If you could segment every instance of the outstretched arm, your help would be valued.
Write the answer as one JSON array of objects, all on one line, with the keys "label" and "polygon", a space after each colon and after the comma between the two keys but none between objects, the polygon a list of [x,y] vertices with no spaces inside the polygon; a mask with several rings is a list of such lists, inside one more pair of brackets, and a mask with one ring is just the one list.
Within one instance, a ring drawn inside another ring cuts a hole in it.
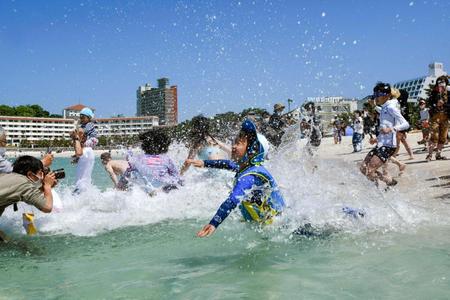
[{"label": "outstretched arm", "polygon": [[204,167],[213,168],[224,169],[234,171],[236,172],[239,171],[239,165],[234,162],[235,161],[227,160],[204,160]]},{"label": "outstretched arm", "polygon": [[204,237],[209,236],[214,233],[215,229],[226,219],[231,212],[240,202],[244,198],[248,192],[253,186],[256,178],[252,175],[248,175],[238,179],[232,191],[229,196],[221,205],[214,216],[208,224],[204,226],[202,230],[197,233],[197,237]]}]

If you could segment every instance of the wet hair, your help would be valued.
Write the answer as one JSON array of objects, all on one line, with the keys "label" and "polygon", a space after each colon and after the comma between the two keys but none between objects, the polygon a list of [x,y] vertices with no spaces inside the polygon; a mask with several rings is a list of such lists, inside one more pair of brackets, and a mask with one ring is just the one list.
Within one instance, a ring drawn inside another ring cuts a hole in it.
[{"label": "wet hair", "polygon": [[304,104],[304,108],[308,110],[311,109],[315,109],[315,105],[314,102],[310,101],[311,102],[308,102]]},{"label": "wet hair", "polygon": [[254,145],[255,140],[256,142],[257,137],[256,133],[252,132],[248,132],[241,130],[238,134],[238,138],[239,140],[244,139],[248,140],[247,141],[247,153],[249,149],[248,148]]},{"label": "wet hair", "polygon": [[377,82],[377,83],[373,89],[373,93],[380,92],[388,94],[391,94],[391,87],[389,83]]},{"label": "wet hair", "polygon": [[44,170],[44,167],[41,161],[35,157],[26,155],[27,156],[21,156],[16,159],[16,160],[13,164],[13,172],[16,173],[26,176],[29,171],[30,171],[35,174],[39,171]]},{"label": "wet hair", "polygon": [[447,84],[445,85],[449,85],[449,80],[447,76],[445,75],[443,75],[439,77],[436,80],[436,84],[437,86],[439,81],[440,82],[444,81]]},{"label": "wet hair", "polygon": [[168,151],[171,141],[171,140],[166,129],[162,128],[154,128],[138,136],[142,143],[141,147],[143,151],[147,154],[160,154],[165,153]]},{"label": "wet hair", "polygon": [[191,121],[191,129],[189,135],[189,139],[193,145],[198,144],[199,144],[203,142],[209,134],[210,126],[209,119],[203,116],[204,115],[199,115],[194,117],[193,117]]},{"label": "wet hair", "polygon": [[111,160],[111,154],[109,152],[105,152],[101,154],[100,157],[101,160]]}]

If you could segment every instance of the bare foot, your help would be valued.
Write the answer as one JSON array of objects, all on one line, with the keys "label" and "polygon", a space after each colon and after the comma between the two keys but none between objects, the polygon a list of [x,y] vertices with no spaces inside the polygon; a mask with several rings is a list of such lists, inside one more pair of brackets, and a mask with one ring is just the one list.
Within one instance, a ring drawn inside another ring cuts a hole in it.
[{"label": "bare foot", "polygon": [[399,167],[399,172],[398,176],[401,176],[404,172],[406,168],[406,164],[401,164]]}]

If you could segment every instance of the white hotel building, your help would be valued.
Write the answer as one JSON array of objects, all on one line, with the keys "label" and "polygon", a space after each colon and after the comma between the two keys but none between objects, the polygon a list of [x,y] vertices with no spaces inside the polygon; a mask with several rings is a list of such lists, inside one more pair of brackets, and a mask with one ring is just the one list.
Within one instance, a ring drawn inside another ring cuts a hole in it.
[{"label": "white hotel building", "polygon": [[[70,118],[43,118],[27,117],[5,116],[0,116],[0,126],[4,128],[7,133],[7,143],[16,146],[20,145],[22,140],[27,140],[33,144],[40,140],[69,139],[71,130],[72,131],[77,127],[77,121]],[[154,127],[159,125],[158,117],[154,116],[145,116],[143,117],[129,117],[103,118],[95,119],[95,123],[99,136],[137,135]]]},{"label": "white hotel building", "polygon": [[424,99],[428,98],[426,91],[430,84],[434,85],[437,78],[443,75],[448,75],[444,70],[443,64],[438,62],[433,63],[429,64],[428,76],[424,76],[408,80],[397,82],[392,86],[398,89],[403,89],[409,92],[409,96],[408,101],[413,102],[417,102],[420,97]]},{"label": "white hotel building", "polygon": [[154,127],[159,125],[159,118],[155,116],[144,116],[140,117],[123,117],[105,118],[101,118],[95,119],[95,126],[100,137],[101,136],[116,136],[137,135],[142,132],[144,132]]},{"label": "white hotel building", "polygon": [[16,117],[14,116],[0,116],[0,126],[6,130],[7,134],[7,143],[18,146],[22,140],[27,140],[32,144],[40,140],[68,139],[70,132],[74,130],[76,125],[75,121],[73,119],[53,118]]}]

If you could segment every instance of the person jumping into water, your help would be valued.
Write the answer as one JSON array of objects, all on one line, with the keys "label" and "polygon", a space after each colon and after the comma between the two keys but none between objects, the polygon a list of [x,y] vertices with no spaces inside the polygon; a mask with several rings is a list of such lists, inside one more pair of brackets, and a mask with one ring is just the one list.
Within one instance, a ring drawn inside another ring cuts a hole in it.
[{"label": "person jumping into water", "polygon": [[125,190],[127,186],[127,180],[124,175],[127,170],[130,166],[127,160],[112,160],[111,154],[108,152],[103,152],[100,157],[101,161],[112,180],[116,189]]},{"label": "person jumping into water", "polygon": [[130,179],[131,183],[134,183],[140,186],[151,196],[155,195],[160,190],[167,192],[176,189],[183,184],[182,179],[175,164],[167,154],[171,141],[166,129],[162,128],[154,128],[144,133],[140,134],[139,138],[142,142],[141,148],[146,153],[143,155],[129,157],[130,168],[126,171],[124,176]]},{"label": "person jumping into water", "polygon": [[386,163],[389,158],[394,154],[397,145],[396,132],[400,130],[405,130],[409,127],[409,123],[405,119],[396,105],[397,101],[392,98],[390,84],[379,82],[374,88],[374,98],[377,104],[381,106],[380,115],[380,132],[377,139],[372,139],[370,143],[377,143],[377,146],[368,153],[363,162],[360,169],[362,173],[366,175],[368,179],[377,183],[379,179],[389,185],[395,185],[397,182],[388,175],[377,170]]},{"label": "person jumping into water", "polygon": [[266,150],[263,144],[259,139],[255,125],[249,120],[245,120],[242,124],[241,129],[232,147],[232,157],[233,161],[227,160],[188,160],[187,163],[199,167],[204,167],[226,169],[236,172],[235,180],[233,189],[227,199],[223,202],[214,216],[197,234],[198,237],[206,237],[212,235],[220,224],[225,220],[234,208],[239,205],[243,218],[247,221],[253,221],[263,224],[270,224],[275,216],[280,215],[286,205],[275,180],[268,170],[262,166]]}]

